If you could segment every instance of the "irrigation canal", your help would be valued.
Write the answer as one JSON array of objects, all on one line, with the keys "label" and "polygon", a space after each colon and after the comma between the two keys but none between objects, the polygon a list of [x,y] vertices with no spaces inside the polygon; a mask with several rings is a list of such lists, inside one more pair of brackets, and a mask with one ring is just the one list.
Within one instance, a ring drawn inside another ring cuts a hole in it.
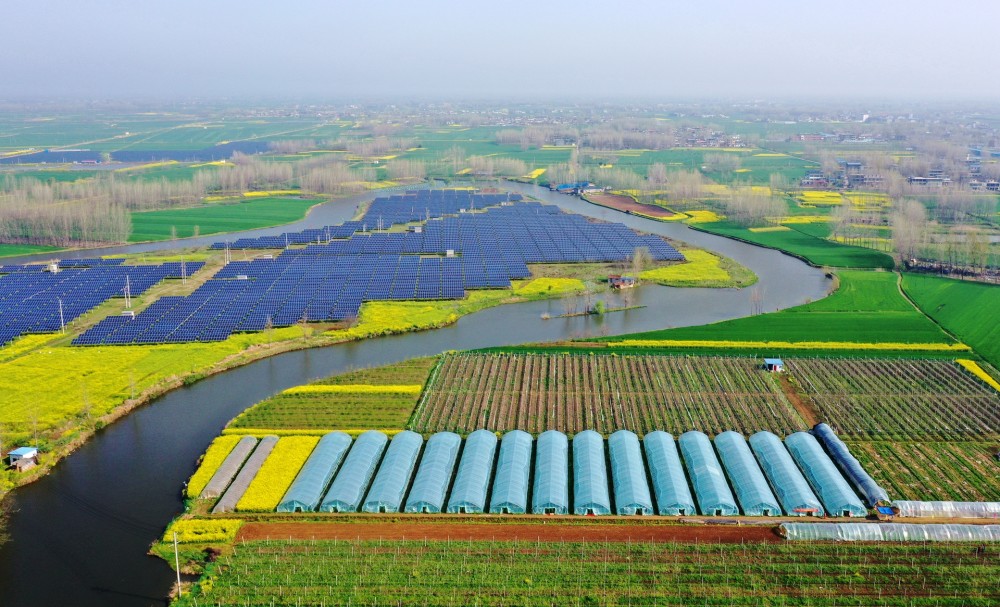
[{"label": "irrigation canal", "polygon": [[[193,471],[196,460],[227,421],[247,407],[282,390],[330,374],[453,350],[621,333],[700,324],[749,315],[751,307],[750,289],[681,289],[645,285],[634,292],[635,304],[645,307],[598,317],[541,318],[543,314],[558,315],[584,302],[560,300],[507,305],[475,313],[446,328],[282,354],[199,381],[169,393],[101,431],[40,481],[16,490],[11,496],[13,510],[8,527],[11,541],[0,547],[0,604],[8,607],[52,605],[101,606],[164,605],[175,575],[161,560],[146,555],[147,549],[173,517],[182,510],[181,487]],[[765,310],[772,311],[824,297],[831,286],[822,271],[780,253],[670,224],[628,215],[532,186],[510,183],[510,188],[573,212],[612,221],[716,251],[741,263],[757,273]],[[227,236],[259,235],[326,225],[351,218],[355,205],[373,194],[317,206],[302,223]],[[218,237],[111,248],[85,254],[107,254],[204,245],[222,239]]]}]

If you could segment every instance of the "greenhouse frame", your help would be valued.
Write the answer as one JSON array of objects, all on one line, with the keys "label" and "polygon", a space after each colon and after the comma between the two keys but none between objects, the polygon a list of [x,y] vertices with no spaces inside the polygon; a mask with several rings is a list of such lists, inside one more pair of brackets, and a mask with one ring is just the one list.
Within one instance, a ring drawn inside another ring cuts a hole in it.
[{"label": "greenhouse frame", "polygon": [[254,436],[243,436],[238,442],[223,461],[204,488],[199,496],[203,499],[216,498],[224,492],[254,449],[258,441]]},{"label": "greenhouse frame", "polygon": [[427,442],[404,509],[408,513],[440,513],[444,507],[445,498],[455,470],[455,466],[462,443],[461,436],[452,432],[440,432],[431,436]]},{"label": "greenhouse frame", "polygon": [[566,514],[569,510],[569,478],[568,459],[569,443],[565,434],[554,429],[541,433],[536,442],[536,448],[534,474],[534,483],[532,493],[532,514]]},{"label": "greenhouse frame", "polygon": [[739,508],[727,482],[725,475],[708,436],[699,431],[689,431],[680,436],[678,442],[690,478],[693,486],[700,514],[708,516],[733,516],[739,514]]},{"label": "greenhouse frame", "polygon": [[831,458],[847,479],[864,498],[869,506],[887,505],[891,502],[887,491],[874,480],[852,454],[847,446],[834,432],[830,426],[825,423],[821,423],[814,426],[813,433],[827,452]]},{"label": "greenhouse frame", "polygon": [[726,431],[715,436],[714,443],[735,493],[743,514],[749,516],[781,516],[782,510],[746,440],[742,434],[732,431]]},{"label": "greenhouse frame", "polygon": [[953,518],[979,518],[1000,519],[1000,502],[967,502],[945,501],[923,501],[897,500],[892,503],[899,511],[898,517],[930,517]]},{"label": "greenhouse frame", "polygon": [[652,500],[646,476],[646,467],[643,461],[639,440],[636,434],[628,430],[620,430],[610,435],[608,442],[613,479],[616,513],[620,515],[650,515],[654,513]]},{"label": "greenhouse frame", "polygon": [[643,444],[655,495],[658,514],[674,516],[695,514],[697,510],[679,454],[676,442],[670,434],[662,431],[655,431],[644,435]]},{"label": "greenhouse frame", "polygon": [[262,438],[233,481],[212,510],[212,514],[233,512],[237,503],[242,497],[255,477],[257,473],[279,440],[277,436],[269,435]]},{"label": "greenhouse frame", "polygon": [[828,515],[832,516],[865,517],[868,511],[844,477],[813,435],[806,432],[796,432],[785,438],[785,445],[823,504]]},{"label": "greenhouse frame", "polygon": [[377,431],[371,430],[363,433],[355,440],[321,504],[319,510],[323,512],[356,512],[367,489],[384,451],[388,440],[386,435]]},{"label": "greenhouse frame", "polygon": [[595,431],[587,430],[576,434],[572,441],[573,475],[573,512],[578,515],[606,515],[611,514],[608,474],[603,437]]},{"label": "greenhouse frame", "polygon": [[490,505],[490,512],[500,514],[524,514],[527,510],[529,483],[532,454],[532,436],[518,429],[505,433],[501,440]]},{"label": "greenhouse frame", "polygon": [[399,512],[402,506],[406,491],[410,483],[424,441],[421,435],[411,431],[402,431],[392,438],[362,506],[362,511],[369,513],[386,513]]},{"label": "greenhouse frame", "polygon": [[491,480],[498,439],[495,434],[485,429],[480,429],[470,434],[466,438],[447,509],[448,513],[483,513],[487,505],[487,496]]},{"label": "greenhouse frame", "polygon": [[351,444],[350,436],[342,432],[331,432],[322,437],[278,505],[277,512],[310,512],[316,509]]},{"label": "greenhouse frame", "polygon": [[807,481],[779,437],[770,432],[762,431],[749,437],[749,443],[765,475],[768,479],[786,515],[791,516],[826,516],[822,502],[818,499]]},{"label": "greenhouse frame", "polygon": [[784,523],[779,529],[779,533],[788,540],[884,541],[901,542],[1000,542],[1000,525],[932,524],[866,523]]}]

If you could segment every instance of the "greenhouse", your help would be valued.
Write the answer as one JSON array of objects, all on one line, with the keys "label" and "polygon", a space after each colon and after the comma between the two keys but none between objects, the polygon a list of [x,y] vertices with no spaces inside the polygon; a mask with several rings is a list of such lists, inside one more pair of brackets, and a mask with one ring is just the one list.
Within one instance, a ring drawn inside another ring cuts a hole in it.
[{"label": "greenhouse", "polygon": [[944,501],[915,501],[897,500],[892,503],[899,511],[898,516],[905,517],[973,518],[983,518],[1000,519],[1000,502],[966,502]]},{"label": "greenhouse", "polygon": [[447,509],[448,513],[483,513],[486,509],[486,500],[492,473],[497,442],[496,434],[481,428],[467,436]]},{"label": "greenhouse", "polygon": [[331,432],[322,437],[276,508],[278,512],[310,512],[316,509],[327,487],[332,479],[351,444],[350,436],[342,432]]},{"label": "greenhouse", "polygon": [[749,438],[749,443],[764,473],[768,479],[787,516],[824,516],[825,512],[822,504],[799,469],[779,437],[769,432],[763,431],[755,434]]},{"label": "greenhouse", "polygon": [[501,440],[490,506],[490,513],[511,514],[525,514],[527,506],[532,449],[532,438],[530,434],[519,430],[513,430],[505,434]]},{"label": "greenhouse", "polygon": [[363,433],[356,439],[320,506],[321,512],[356,512],[366,491],[388,441],[386,435],[377,431],[371,430]]},{"label": "greenhouse", "polygon": [[733,431],[725,431],[715,437],[714,442],[722,463],[727,473],[744,515],[751,516],[781,516],[782,510],[747,442],[743,435]]},{"label": "greenhouse", "polygon": [[1000,525],[926,524],[874,523],[785,523],[779,527],[779,533],[788,540],[825,540],[848,541],[937,542],[991,542],[1000,541]]},{"label": "greenhouse", "polygon": [[362,506],[362,511],[370,513],[381,513],[399,512],[403,504],[403,500],[411,479],[423,442],[421,435],[411,431],[402,431],[394,436],[390,442],[378,471],[373,480],[365,501]]},{"label": "greenhouse", "polygon": [[644,435],[643,444],[655,495],[658,515],[688,515],[696,513],[696,508],[678,452],[676,442],[670,434],[662,431],[655,431]]},{"label": "greenhouse", "polygon": [[550,430],[540,434],[537,440],[534,473],[534,482],[532,496],[532,513],[537,514],[566,514],[569,510],[568,447],[568,439],[562,432]]},{"label": "greenhouse", "polygon": [[826,450],[831,458],[847,479],[866,500],[869,506],[886,505],[890,503],[890,499],[886,490],[881,487],[867,472],[860,463],[850,452],[847,446],[834,432],[830,426],[824,423],[819,423],[813,430],[814,435]]},{"label": "greenhouse", "polygon": [[574,513],[578,515],[607,515],[611,513],[608,477],[603,437],[595,431],[587,430],[575,435],[572,442],[573,450]]},{"label": "greenhouse", "polygon": [[699,431],[689,431],[680,436],[678,441],[688,473],[693,485],[700,513],[709,516],[731,516],[740,514],[736,501],[730,489],[718,458],[707,435]]},{"label": "greenhouse", "polygon": [[199,496],[201,499],[215,498],[222,494],[229,485],[249,455],[257,444],[257,439],[251,435],[241,438],[216,471]]},{"label": "greenhouse", "polygon": [[614,489],[616,513],[620,515],[652,515],[654,511],[638,437],[632,431],[620,430],[611,435],[608,440]]},{"label": "greenhouse", "polygon": [[278,436],[269,435],[262,438],[233,481],[213,509],[211,513],[222,513],[234,511],[236,505],[245,492],[278,441]]},{"label": "greenhouse", "polygon": [[824,505],[827,514],[831,516],[851,516],[866,517],[867,509],[854,492],[830,458],[824,451],[814,436],[806,432],[796,432],[785,438],[785,445],[814,490]]},{"label": "greenhouse", "polygon": [[444,507],[444,501],[455,470],[455,465],[462,442],[460,435],[450,432],[441,432],[433,435],[428,439],[404,511],[410,513],[440,513]]}]

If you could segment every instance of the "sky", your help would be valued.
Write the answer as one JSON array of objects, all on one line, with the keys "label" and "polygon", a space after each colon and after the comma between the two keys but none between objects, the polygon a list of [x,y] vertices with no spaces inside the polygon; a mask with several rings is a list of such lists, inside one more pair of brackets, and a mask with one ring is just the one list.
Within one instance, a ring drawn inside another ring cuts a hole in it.
[{"label": "sky", "polygon": [[538,99],[559,98],[684,99],[710,97],[769,99],[796,98],[961,99],[1000,100],[1000,82],[995,73],[1000,57],[1000,3],[990,0],[941,3],[926,0],[750,1],[729,0],[593,1],[358,0],[172,0],[160,2],[128,0],[4,0],[0,9],[0,99],[42,98],[149,99],[217,98],[358,99]]}]

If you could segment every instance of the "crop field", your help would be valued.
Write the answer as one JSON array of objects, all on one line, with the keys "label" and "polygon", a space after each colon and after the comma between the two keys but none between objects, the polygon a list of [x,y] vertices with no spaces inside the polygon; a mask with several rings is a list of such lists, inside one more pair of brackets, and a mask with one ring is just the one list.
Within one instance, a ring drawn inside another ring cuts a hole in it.
[{"label": "crop field", "polygon": [[972,346],[995,367],[1000,368],[1000,323],[987,321],[988,315],[1000,309],[1000,286],[968,282],[923,275],[904,274],[903,287],[906,292],[924,312],[962,340]]},{"label": "crop field", "polygon": [[869,472],[895,499],[941,501],[1000,501],[1000,463],[994,455],[1000,451],[1000,443],[966,442],[858,442],[849,444],[851,451]]},{"label": "crop field", "polygon": [[577,542],[433,541],[413,539],[402,541],[259,540],[237,544],[233,554],[211,565],[197,588],[174,605],[442,605],[453,606],[490,605],[684,605],[729,606],[786,605],[842,606],[920,605],[925,606],[989,605],[999,601],[1000,547],[991,544],[980,548],[964,544],[854,544],[820,543],[670,544],[637,542]]},{"label": "crop field", "polygon": [[44,253],[59,250],[59,247],[38,245],[0,244],[0,257],[6,257]]},{"label": "crop field", "polygon": [[887,254],[861,247],[840,244],[794,229],[784,231],[754,232],[731,222],[699,223],[698,228],[714,234],[731,237],[794,254],[805,259],[814,265],[853,268],[878,268],[891,269],[894,265],[893,259]]},{"label": "crop field", "polygon": [[497,431],[519,429],[536,434],[552,428],[572,434],[589,428],[603,434],[626,428],[640,434],[659,429],[678,434],[695,429],[713,434],[732,429],[748,435],[763,429],[784,435],[807,427],[772,377],[758,369],[759,361],[752,358],[671,357],[648,356],[518,355],[461,354],[444,357],[410,424],[418,432],[454,431],[464,433],[481,428]]},{"label": "crop field", "polygon": [[251,201],[234,204],[215,204],[185,209],[138,212],[132,212],[132,230],[129,240],[134,242],[156,241],[195,236],[195,228],[202,235],[239,231],[284,224],[301,219],[311,207],[320,202],[316,200],[293,198],[258,198]]},{"label": "crop field", "polygon": [[822,419],[835,428],[841,436],[862,440],[967,440],[1000,436],[1000,394],[957,365],[950,361],[910,360],[788,359],[785,368],[795,380],[801,392],[813,402]]},{"label": "crop field", "polygon": [[613,342],[624,339],[657,340],[698,340],[810,342],[897,343],[946,344],[955,342],[935,324],[903,298],[896,287],[896,275],[888,272],[839,271],[840,288],[830,296],[818,301],[777,312],[700,326],[671,329],[604,338],[597,340]]},{"label": "crop field", "polygon": [[[291,389],[255,405],[232,421],[229,428],[266,429],[318,429],[341,430],[364,429],[400,429],[404,427],[411,414],[430,371],[437,359],[432,357],[412,360],[393,365],[357,371],[324,379],[297,389]],[[404,391],[392,389],[399,386],[416,386],[416,391]],[[324,391],[329,387],[341,388],[336,391]]]}]

